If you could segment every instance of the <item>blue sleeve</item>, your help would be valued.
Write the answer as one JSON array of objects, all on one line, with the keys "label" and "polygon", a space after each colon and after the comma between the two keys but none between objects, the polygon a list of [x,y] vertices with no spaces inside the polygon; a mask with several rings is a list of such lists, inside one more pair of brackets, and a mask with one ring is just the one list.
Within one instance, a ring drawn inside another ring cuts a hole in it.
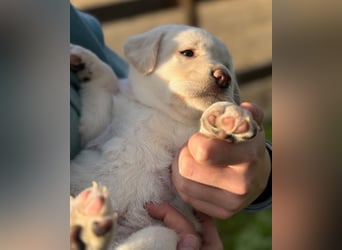
[{"label": "blue sleeve", "polygon": [[[104,42],[104,38],[101,26],[97,19],[90,15],[82,12],[70,5],[70,43],[79,45],[88,49],[95,53],[100,59],[110,65],[119,78],[126,78],[128,67],[126,62],[106,46]],[[78,130],[79,124],[80,110],[79,83],[76,77],[70,72],[70,158],[72,159],[81,150]]]}]

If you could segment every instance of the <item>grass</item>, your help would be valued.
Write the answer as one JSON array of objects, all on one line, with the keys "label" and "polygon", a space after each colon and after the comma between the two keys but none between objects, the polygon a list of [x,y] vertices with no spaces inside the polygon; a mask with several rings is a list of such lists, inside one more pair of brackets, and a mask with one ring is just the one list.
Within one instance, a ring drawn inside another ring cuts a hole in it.
[{"label": "grass", "polygon": [[230,250],[272,250],[272,208],[268,208],[258,212],[242,212],[234,216],[226,221],[221,221],[217,220],[217,224],[220,235],[225,249]]},{"label": "grass", "polygon": [[[237,214],[228,220],[217,220],[216,222],[222,241],[223,241],[224,249],[229,250],[272,250],[272,208],[268,208],[257,212],[245,212],[243,211]],[[272,129],[270,124],[265,127],[266,138],[272,141]]]}]

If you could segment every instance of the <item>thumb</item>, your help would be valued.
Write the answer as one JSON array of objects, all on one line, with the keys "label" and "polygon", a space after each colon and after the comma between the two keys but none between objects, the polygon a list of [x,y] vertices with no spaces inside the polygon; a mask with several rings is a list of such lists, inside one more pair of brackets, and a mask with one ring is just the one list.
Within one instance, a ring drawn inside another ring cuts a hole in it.
[{"label": "thumb", "polygon": [[197,237],[195,235],[191,234],[187,234],[187,235],[182,236],[178,244],[177,249],[178,250],[199,250],[199,241]]}]

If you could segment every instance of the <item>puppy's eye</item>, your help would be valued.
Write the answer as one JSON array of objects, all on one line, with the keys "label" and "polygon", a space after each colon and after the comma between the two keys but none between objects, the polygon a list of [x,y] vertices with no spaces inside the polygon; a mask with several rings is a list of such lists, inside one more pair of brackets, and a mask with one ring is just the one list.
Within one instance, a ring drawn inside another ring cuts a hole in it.
[{"label": "puppy's eye", "polygon": [[193,57],[194,55],[194,54],[193,50],[183,50],[185,51],[180,51],[181,54],[187,57]]}]

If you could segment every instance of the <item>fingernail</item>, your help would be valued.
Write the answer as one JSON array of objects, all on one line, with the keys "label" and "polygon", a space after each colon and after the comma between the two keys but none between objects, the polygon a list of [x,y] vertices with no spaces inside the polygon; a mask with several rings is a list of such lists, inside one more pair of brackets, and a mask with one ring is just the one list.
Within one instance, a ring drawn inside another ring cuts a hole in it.
[{"label": "fingernail", "polygon": [[179,244],[179,249],[184,250],[197,250],[198,248],[198,243],[197,238],[193,235],[186,235],[181,241]]}]

